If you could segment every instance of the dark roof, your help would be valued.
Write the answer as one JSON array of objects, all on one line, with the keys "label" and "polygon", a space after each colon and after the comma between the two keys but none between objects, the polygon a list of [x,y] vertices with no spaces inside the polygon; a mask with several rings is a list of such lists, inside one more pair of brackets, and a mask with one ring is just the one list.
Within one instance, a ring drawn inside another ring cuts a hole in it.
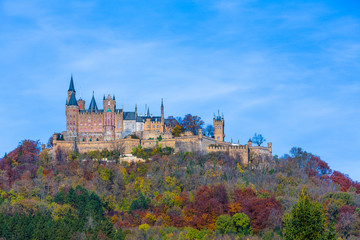
[{"label": "dark roof", "polygon": [[72,91],[75,92],[75,90],[73,81],[73,77],[71,74],[71,79],[69,89],[68,91]]},{"label": "dark roof", "polygon": [[[92,112],[94,111],[88,110],[80,110],[79,112],[83,113]],[[105,111],[102,109],[95,111],[99,113],[101,113]]]},{"label": "dark roof", "polygon": [[135,120],[135,112],[124,112],[123,119],[124,120]]},{"label": "dark roof", "polygon": [[78,106],[75,96],[75,93],[73,92],[72,91],[70,99],[68,103],[68,106],[74,105],[72,106]]},{"label": "dark roof", "polygon": [[151,116],[151,121],[156,122],[160,122],[161,121],[161,117],[160,116],[156,116],[156,118],[154,115],[152,118]]},{"label": "dark roof", "polygon": [[146,118],[142,116],[137,116],[137,117],[136,121],[139,122],[144,122]]},{"label": "dark roof", "polygon": [[94,92],[90,103],[89,108],[88,110],[93,112],[98,111],[98,110],[94,96]]}]

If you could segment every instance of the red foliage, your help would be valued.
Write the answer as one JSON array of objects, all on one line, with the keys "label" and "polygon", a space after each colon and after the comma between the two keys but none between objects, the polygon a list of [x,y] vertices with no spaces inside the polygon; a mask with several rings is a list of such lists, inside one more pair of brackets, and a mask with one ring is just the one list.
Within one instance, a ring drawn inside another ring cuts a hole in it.
[{"label": "red foliage", "polygon": [[332,181],[337,184],[340,185],[341,189],[340,190],[344,192],[348,191],[348,190],[352,185],[353,184],[351,179],[343,174],[337,171],[334,171],[330,178],[331,178]]},{"label": "red foliage", "polygon": [[329,180],[329,177],[332,172],[332,171],[326,162],[325,162],[318,157],[314,156],[311,156],[310,161],[309,159],[307,173],[309,176],[310,177],[318,177],[319,179],[326,180],[326,181]]},{"label": "red foliage", "polygon": [[31,177],[35,177],[36,172],[38,167],[35,165],[38,159],[39,152],[38,141],[24,140],[19,145],[19,146],[2,159],[0,163],[0,169],[6,171],[6,178],[1,179],[1,188],[8,187],[10,188],[14,181],[19,180],[25,171],[29,171],[31,176]]},{"label": "red foliage", "polygon": [[251,220],[251,225],[255,233],[257,233],[265,228],[269,223],[269,218],[272,212],[274,211],[281,215],[284,214],[281,207],[281,203],[273,197],[260,199],[256,197],[256,193],[250,188],[246,188],[241,190],[235,190],[234,195],[234,202],[240,203],[243,212],[248,215]]},{"label": "red foliage", "polygon": [[218,216],[227,212],[228,208],[228,198],[225,187],[222,185],[218,185],[210,187],[206,186],[203,186],[198,190],[193,203],[191,203],[189,207],[187,207],[185,211],[186,219],[190,225],[199,229],[206,228],[210,229],[214,229],[216,220]]}]

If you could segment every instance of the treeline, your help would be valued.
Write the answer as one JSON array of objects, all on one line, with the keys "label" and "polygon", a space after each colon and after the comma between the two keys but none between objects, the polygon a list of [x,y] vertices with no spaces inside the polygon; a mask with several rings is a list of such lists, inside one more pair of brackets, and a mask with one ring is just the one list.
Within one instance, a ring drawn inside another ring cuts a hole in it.
[{"label": "treeline", "polygon": [[20,146],[0,160],[0,237],[11,239],[217,239],[297,239],[298,232],[292,230],[304,227],[298,219],[314,214],[305,225],[319,238],[304,235],[302,239],[359,239],[360,235],[360,190],[359,183],[340,173],[332,170],[322,159],[299,148],[293,148],[289,154],[281,158],[275,157],[269,162],[250,167],[242,164],[242,159],[234,159],[223,153],[203,154],[192,152],[172,154],[172,149],[134,149],[134,154],[149,160],[135,163],[125,163],[100,161],[103,156],[117,156],[117,152],[105,151],[85,154],[73,153],[57,150],[54,160],[44,152],[40,153],[37,141],[23,141]]}]

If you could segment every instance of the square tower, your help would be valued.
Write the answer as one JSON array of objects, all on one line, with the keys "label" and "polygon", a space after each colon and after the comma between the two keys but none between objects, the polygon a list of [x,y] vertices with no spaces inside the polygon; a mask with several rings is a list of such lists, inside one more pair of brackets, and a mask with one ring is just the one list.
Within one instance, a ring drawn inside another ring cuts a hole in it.
[{"label": "square tower", "polygon": [[224,119],[223,114],[221,117],[219,111],[217,116],[216,117],[214,113],[214,117],[213,119],[214,133],[214,137],[216,141],[223,142],[225,137],[224,130]]}]

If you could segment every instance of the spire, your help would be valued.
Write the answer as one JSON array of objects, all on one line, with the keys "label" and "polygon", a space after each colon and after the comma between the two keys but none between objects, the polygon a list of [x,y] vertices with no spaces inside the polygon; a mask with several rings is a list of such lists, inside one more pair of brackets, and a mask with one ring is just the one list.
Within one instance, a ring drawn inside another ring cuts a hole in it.
[{"label": "spire", "polygon": [[135,104],[135,112],[137,112],[137,104]]},{"label": "spire", "polygon": [[105,100],[105,95],[104,93],[103,100]]},{"label": "spire", "polygon": [[148,107],[147,112],[147,116],[149,117],[150,116],[150,112]]},{"label": "spire", "polygon": [[164,121],[164,111],[163,98],[161,100],[161,120]]},{"label": "spire", "polygon": [[93,95],[90,103],[89,110],[93,112],[98,110],[94,96],[94,92],[93,90]]},{"label": "spire", "polygon": [[115,95],[113,93],[113,100],[115,100]]},{"label": "spire", "polygon": [[67,91],[71,91],[75,92],[74,84],[73,80],[73,76],[71,74],[71,79],[69,87],[69,90]]},{"label": "spire", "polygon": [[74,106],[78,106],[77,101],[75,97],[74,91],[73,93],[72,91],[70,99],[68,103],[68,106],[72,106],[70,105]]}]

